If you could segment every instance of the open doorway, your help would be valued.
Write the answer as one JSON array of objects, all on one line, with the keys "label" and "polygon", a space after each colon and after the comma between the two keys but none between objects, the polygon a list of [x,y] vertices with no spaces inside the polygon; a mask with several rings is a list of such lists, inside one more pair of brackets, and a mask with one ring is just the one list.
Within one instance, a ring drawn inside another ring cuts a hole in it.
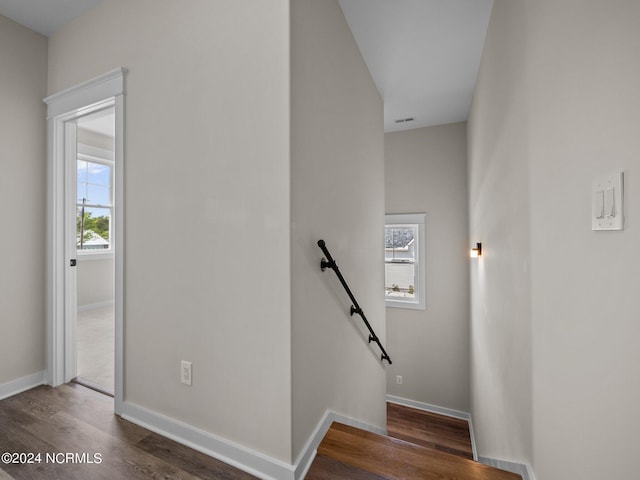
[{"label": "open doorway", "polygon": [[77,304],[76,329],[76,381],[110,395],[114,393],[114,272],[115,246],[112,241],[114,202],[114,167],[115,121],[114,107],[112,106],[78,118],[76,122],[76,175],[76,202],[71,206],[76,211],[76,300]]},{"label": "open doorway", "polygon": [[[114,413],[121,414],[124,394],[123,376],[124,270],[123,220],[124,204],[124,93],[125,68],[119,68],[46,98],[48,123],[47,302],[47,383],[55,387],[80,377],[100,386],[114,395]],[[96,321],[95,328],[83,328],[92,320]]]}]

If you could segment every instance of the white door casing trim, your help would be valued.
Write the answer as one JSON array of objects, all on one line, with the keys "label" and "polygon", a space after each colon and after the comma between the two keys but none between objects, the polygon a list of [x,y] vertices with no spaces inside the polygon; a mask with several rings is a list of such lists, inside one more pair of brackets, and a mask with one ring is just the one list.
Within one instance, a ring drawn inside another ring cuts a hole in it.
[{"label": "white door casing trim", "polygon": [[47,153],[47,350],[46,383],[55,387],[65,382],[65,361],[70,355],[70,339],[74,334],[65,324],[65,306],[70,300],[65,297],[65,273],[69,267],[65,252],[65,230],[64,226],[65,212],[65,142],[66,122],[111,105],[115,111],[115,157],[113,246],[115,252],[115,280],[114,303],[115,327],[115,412],[120,413],[123,399],[123,265],[124,254],[123,233],[124,138],[124,120],[125,68],[121,67],[46,98],[47,108],[48,136]]}]

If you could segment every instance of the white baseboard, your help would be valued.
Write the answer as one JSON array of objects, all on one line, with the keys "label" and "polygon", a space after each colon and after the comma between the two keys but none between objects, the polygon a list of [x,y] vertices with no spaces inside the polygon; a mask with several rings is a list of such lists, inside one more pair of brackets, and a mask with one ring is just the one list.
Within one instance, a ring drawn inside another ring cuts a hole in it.
[{"label": "white baseboard", "polygon": [[486,457],[480,457],[479,459],[480,463],[504,470],[517,474],[521,475],[524,480],[536,480],[533,472],[531,468],[528,464],[523,464],[502,460],[494,459]]},{"label": "white baseboard", "polygon": [[212,457],[264,480],[294,480],[295,467],[281,461],[193,426],[125,401],[122,405],[121,416],[125,419]]},{"label": "white baseboard", "polygon": [[42,371],[23,377],[1,384],[0,385],[0,400],[7,398],[45,383],[45,372]]},{"label": "white baseboard", "polygon": [[469,425],[469,429],[472,448],[473,460],[478,461],[475,438],[472,421],[470,413],[465,412],[438,406],[408,399],[387,394],[386,399],[387,402],[401,405],[442,415],[467,421]]},{"label": "white baseboard", "polygon": [[386,430],[376,427],[328,410],[318,424],[296,460],[295,464],[295,480],[304,479],[316,455],[317,448],[321,442],[334,421],[340,423],[382,435],[386,435]]},{"label": "white baseboard", "polygon": [[524,470],[522,475],[524,480],[536,480],[536,478],[533,471],[531,466],[527,464],[524,465]]},{"label": "white baseboard", "polygon": [[471,441],[472,447],[473,460],[477,462],[479,461],[478,457],[476,441],[472,418],[469,418],[468,422]]},{"label": "white baseboard", "polygon": [[329,429],[331,424],[334,420],[332,413],[327,411],[312,433],[296,460],[295,464],[295,480],[305,478],[305,477],[315,458],[317,449],[319,445]]},{"label": "white baseboard", "polygon": [[123,402],[121,416],[125,419],[212,457],[264,480],[300,480],[305,477],[316,455],[317,448],[334,421],[384,435],[387,431],[333,412],[327,411],[320,421],[299,455],[295,463],[291,465],[193,426],[155,412],[129,402]]},{"label": "white baseboard", "polygon": [[422,410],[468,421],[472,418],[469,413],[425,403],[391,395],[387,394],[386,397],[386,401],[388,402],[406,406]]}]

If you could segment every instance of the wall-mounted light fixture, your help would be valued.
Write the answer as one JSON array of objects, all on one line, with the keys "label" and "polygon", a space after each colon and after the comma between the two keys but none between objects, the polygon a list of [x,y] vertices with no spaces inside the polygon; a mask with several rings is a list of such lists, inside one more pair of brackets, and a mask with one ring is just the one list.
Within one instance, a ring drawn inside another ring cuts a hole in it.
[{"label": "wall-mounted light fixture", "polygon": [[470,251],[470,257],[472,258],[476,258],[481,256],[482,254],[482,245],[479,241],[474,248],[473,246]]}]

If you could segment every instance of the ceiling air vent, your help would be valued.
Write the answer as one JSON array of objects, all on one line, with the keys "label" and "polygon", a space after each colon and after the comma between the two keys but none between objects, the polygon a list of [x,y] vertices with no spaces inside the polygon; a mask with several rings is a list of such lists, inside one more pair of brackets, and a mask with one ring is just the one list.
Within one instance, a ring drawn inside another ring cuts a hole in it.
[{"label": "ceiling air vent", "polygon": [[397,119],[396,118],[395,123],[398,124],[403,123],[410,122],[414,121],[415,118],[413,117],[409,117],[411,118]]}]

